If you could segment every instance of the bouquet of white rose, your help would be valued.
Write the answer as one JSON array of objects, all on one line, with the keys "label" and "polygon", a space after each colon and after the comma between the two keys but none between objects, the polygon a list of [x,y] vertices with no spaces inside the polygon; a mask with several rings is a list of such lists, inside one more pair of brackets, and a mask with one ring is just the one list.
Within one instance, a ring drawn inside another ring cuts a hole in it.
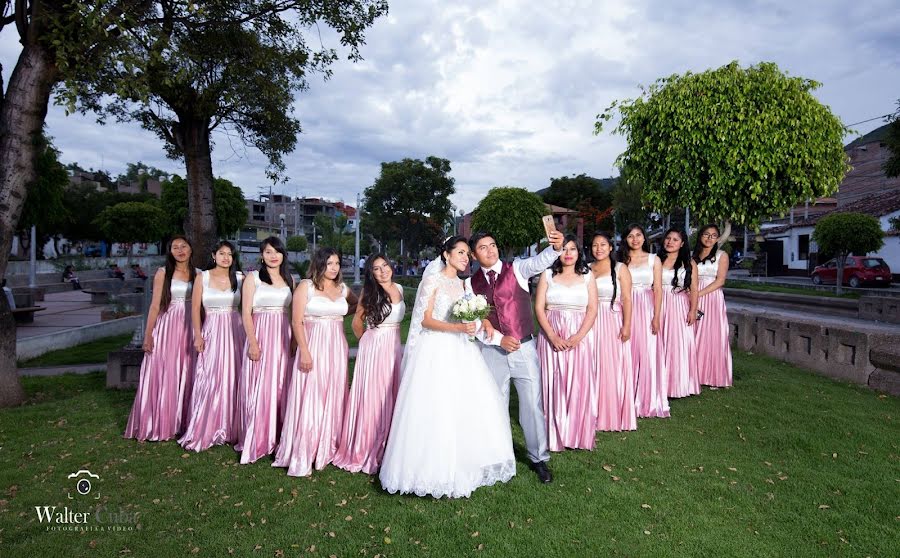
[{"label": "bouquet of white rose", "polygon": [[[475,295],[471,293],[467,293],[455,303],[452,309],[452,316],[457,319],[465,323],[475,322],[487,318],[491,311],[491,308],[486,299],[483,295]],[[474,341],[474,336],[469,336],[469,341]]]}]

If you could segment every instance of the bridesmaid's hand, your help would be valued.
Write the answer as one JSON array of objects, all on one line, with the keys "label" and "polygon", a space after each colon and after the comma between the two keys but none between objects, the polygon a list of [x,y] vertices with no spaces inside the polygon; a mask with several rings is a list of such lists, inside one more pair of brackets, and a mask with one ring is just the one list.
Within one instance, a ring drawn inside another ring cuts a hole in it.
[{"label": "bridesmaid's hand", "polygon": [[570,348],[574,348],[583,340],[583,336],[574,335],[567,340],[567,344],[568,344]]},{"label": "bridesmaid's hand", "polygon": [[631,335],[630,327],[627,327],[623,326],[620,330],[619,334],[619,338],[623,343],[628,341],[630,339]]},{"label": "bridesmaid's hand", "polygon": [[564,340],[555,334],[548,340],[555,351],[564,351],[570,348],[567,341]]},{"label": "bridesmaid's hand", "polygon": [[657,316],[655,314],[651,322],[651,331],[653,335],[657,335],[659,333],[660,329],[660,318]]},{"label": "bridesmaid's hand", "polygon": [[142,347],[144,352],[148,354],[152,353],[154,346],[154,341],[152,335],[146,335],[145,339]]},{"label": "bridesmaid's hand", "polygon": [[261,351],[257,341],[249,344],[248,353],[248,358],[252,361],[259,361],[261,357]]},{"label": "bridesmaid's hand", "polygon": [[205,348],[205,341],[201,335],[195,335],[194,340],[194,346],[195,350],[199,353],[203,352]]},{"label": "bridesmaid's hand", "polygon": [[299,370],[304,373],[308,373],[312,370],[313,364],[311,354],[308,350],[301,350],[298,365]]},{"label": "bridesmaid's hand", "polygon": [[696,311],[691,312],[689,310],[686,321],[687,325],[692,326],[695,324],[696,320]]}]

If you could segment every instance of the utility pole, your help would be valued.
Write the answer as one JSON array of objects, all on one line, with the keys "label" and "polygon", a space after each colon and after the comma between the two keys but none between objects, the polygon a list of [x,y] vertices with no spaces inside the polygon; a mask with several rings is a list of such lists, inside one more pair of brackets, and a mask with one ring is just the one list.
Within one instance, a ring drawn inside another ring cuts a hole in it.
[{"label": "utility pole", "polygon": [[355,249],[354,272],[354,285],[360,284],[360,272],[359,268],[360,254],[360,239],[361,217],[361,208],[360,203],[361,199],[359,194],[357,194],[356,205],[356,215],[355,238]]}]

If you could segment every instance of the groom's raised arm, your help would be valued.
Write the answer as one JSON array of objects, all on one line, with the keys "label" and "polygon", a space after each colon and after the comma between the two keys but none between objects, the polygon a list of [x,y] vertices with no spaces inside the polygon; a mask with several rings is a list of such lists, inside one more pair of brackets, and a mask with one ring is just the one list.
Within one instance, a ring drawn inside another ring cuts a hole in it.
[{"label": "groom's raised arm", "polygon": [[[551,245],[535,256],[523,259],[517,259],[512,262],[513,267],[518,277],[524,280],[525,284],[532,277],[539,274],[552,265],[557,259],[561,253],[562,249],[562,234],[557,232],[560,237],[559,239],[554,238],[557,242],[551,242]],[[555,248],[558,244],[559,248]]]}]

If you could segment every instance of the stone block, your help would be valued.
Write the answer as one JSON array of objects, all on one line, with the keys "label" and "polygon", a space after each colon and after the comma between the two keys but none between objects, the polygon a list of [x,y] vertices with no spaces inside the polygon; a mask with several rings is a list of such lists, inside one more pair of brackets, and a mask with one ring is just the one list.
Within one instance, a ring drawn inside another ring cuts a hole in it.
[{"label": "stone block", "polygon": [[144,356],[144,351],[140,348],[127,347],[120,350],[110,352],[108,356],[106,383],[107,388],[126,389],[136,389],[139,381],[141,364]]}]

